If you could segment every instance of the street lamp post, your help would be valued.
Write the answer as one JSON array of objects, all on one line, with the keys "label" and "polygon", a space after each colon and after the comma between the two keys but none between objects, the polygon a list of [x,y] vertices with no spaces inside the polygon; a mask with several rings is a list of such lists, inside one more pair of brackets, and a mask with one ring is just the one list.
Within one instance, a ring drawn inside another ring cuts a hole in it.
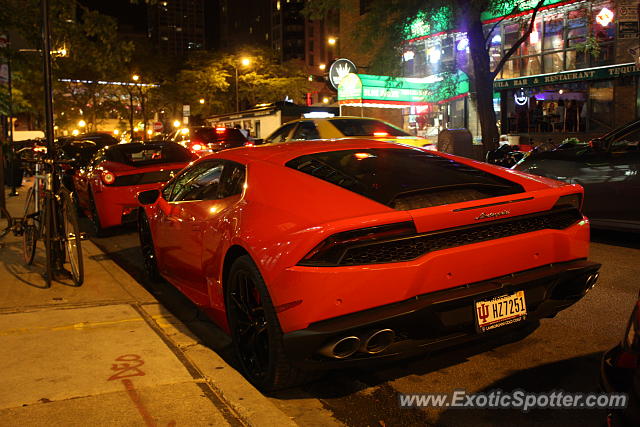
[{"label": "street lamp post", "polygon": [[[135,84],[138,89],[140,98],[140,105],[143,123],[143,141],[147,142],[147,120],[146,116],[144,95],[142,86],[139,82],[141,78],[139,75],[135,74],[131,77]],[[130,124],[133,129],[133,120],[132,118]],[[131,107],[133,107],[132,99],[131,101]],[[133,113],[131,113],[131,117],[133,117]],[[132,135],[133,138],[133,132]]]},{"label": "street lamp post", "polygon": [[[238,66],[234,62],[233,66],[235,71],[235,94],[236,108],[236,112],[239,111],[239,104],[238,73]],[[242,66],[247,66],[251,63],[251,59],[244,57],[246,58],[242,58],[240,62]]]}]

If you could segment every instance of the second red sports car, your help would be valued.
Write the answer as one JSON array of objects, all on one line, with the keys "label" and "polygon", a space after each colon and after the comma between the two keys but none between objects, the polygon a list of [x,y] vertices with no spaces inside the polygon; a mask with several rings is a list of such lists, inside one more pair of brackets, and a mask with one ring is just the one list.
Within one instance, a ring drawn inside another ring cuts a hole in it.
[{"label": "second red sports car", "polygon": [[310,371],[321,367],[359,365],[372,360],[394,358],[417,350],[430,351],[512,330],[530,321],[552,316],[579,300],[595,283],[600,265],[588,261],[589,222],[581,213],[582,188],[424,149],[370,140],[344,140],[289,143],[228,150],[197,160],[161,188],[140,193],[139,232],[147,273],[165,277],[230,333],[245,375],[262,390],[284,387],[297,383]]},{"label": "second red sports car", "polygon": [[79,207],[91,218],[96,234],[100,234],[107,228],[122,224],[123,220],[138,208],[136,194],[141,191],[160,187],[176,173],[197,157],[184,147],[174,143],[158,142],[154,143],[130,143],[108,146],[96,152],[89,164],[76,172],[73,179]]}]

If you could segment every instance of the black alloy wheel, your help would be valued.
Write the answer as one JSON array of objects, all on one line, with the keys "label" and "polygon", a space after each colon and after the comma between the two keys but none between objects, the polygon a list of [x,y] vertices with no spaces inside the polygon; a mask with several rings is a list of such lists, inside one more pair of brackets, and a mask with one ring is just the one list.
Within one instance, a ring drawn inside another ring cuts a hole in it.
[{"label": "black alloy wheel", "polygon": [[147,279],[152,282],[156,282],[160,280],[160,275],[158,269],[153,239],[147,217],[143,210],[138,214],[138,231],[141,250],[142,251],[144,272]]},{"label": "black alloy wheel", "polygon": [[265,284],[256,266],[249,256],[241,256],[232,264],[225,288],[225,302],[228,322],[231,332],[234,349],[247,379],[264,392],[295,386],[310,379],[311,375],[308,371],[302,371],[292,366],[285,355],[282,343],[282,331]]}]

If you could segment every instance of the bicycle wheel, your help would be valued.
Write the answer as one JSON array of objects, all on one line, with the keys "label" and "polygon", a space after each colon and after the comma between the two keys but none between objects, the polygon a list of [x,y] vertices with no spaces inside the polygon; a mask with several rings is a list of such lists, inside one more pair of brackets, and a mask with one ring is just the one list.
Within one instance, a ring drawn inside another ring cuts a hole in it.
[{"label": "bicycle wheel", "polygon": [[42,239],[44,240],[45,250],[45,283],[47,287],[50,287],[53,279],[53,267],[54,257],[53,257],[55,233],[54,228],[54,214],[53,197],[48,193],[44,196],[43,209],[44,209],[43,216],[43,220]]},{"label": "bicycle wheel", "polygon": [[35,205],[35,193],[32,186],[28,191],[25,204],[22,227],[23,247],[23,254],[24,260],[27,265],[31,265],[34,260],[36,247],[36,243],[38,238],[38,233],[40,229],[39,213]]},{"label": "bicycle wheel", "polygon": [[0,238],[4,237],[6,235],[11,231],[12,227],[12,220],[9,213],[4,211],[0,211]]},{"label": "bicycle wheel", "polygon": [[81,248],[81,234],[78,222],[76,210],[69,192],[61,192],[62,218],[63,241],[74,284],[78,286],[82,285],[84,277],[83,260]]}]

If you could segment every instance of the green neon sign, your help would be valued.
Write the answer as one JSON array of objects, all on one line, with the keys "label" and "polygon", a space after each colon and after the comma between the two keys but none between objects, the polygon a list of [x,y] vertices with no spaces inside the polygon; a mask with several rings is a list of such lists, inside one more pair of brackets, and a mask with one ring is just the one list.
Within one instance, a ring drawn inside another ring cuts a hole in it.
[{"label": "green neon sign", "polygon": [[454,73],[443,73],[430,76],[426,78],[394,78],[386,76],[359,74],[349,74],[341,82],[338,89],[338,100],[353,100],[399,102],[437,103],[469,92],[469,80],[467,75],[459,70]]}]

